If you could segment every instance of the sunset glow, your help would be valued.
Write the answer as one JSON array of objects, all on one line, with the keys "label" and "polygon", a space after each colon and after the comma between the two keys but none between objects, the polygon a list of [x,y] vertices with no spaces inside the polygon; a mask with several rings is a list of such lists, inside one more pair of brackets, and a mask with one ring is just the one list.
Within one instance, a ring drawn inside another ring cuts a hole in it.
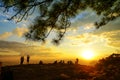
[{"label": "sunset glow", "polygon": [[[26,41],[25,37],[23,37],[25,32],[27,32],[29,27],[30,23],[33,24],[32,23],[29,19],[25,21],[20,22],[19,24],[15,24],[14,21],[6,21],[6,17],[5,13],[1,13],[0,16],[0,61],[4,63],[11,63],[12,61],[16,63],[15,60],[19,65],[20,56],[23,55],[24,55],[26,59],[26,54],[29,54],[31,58],[31,60],[30,62],[38,63],[40,61],[38,60],[48,61],[52,63],[55,60],[74,60],[77,58],[79,58],[79,62],[80,60],[84,60],[79,63],[82,64],[87,64],[84,62],[90,62],[94,60],[98,60],[113,53],[117,50],[120,50],[120,28],[119,24],[120,18],[114,21],[113,21],[107,25],[98,29],[95,28],[94,23],[98,17],[92,10],[86,10],[86,11],[80,14],[74,19],[71,20],[73,21],[71,24],[71,29],[68,29],[62,41],[61,41],[59,46],[56,46],[51,43],[53,37],[54,39],[56,35],[55,32],[50,33],[50,36],[46,39],[46,43],[43,45],[41,42],[37,41],[39,42]],[[15,57],[18,56],[18,58]],[[12,55],[12,59],[11,57]]]},{"label": "sunset glow", "polygon": [[94,57],[94,53],[91,51],[90,50],[86,50],[85,52],[84,50],[81,56],[85,59],[88,60],[92,60]]}]

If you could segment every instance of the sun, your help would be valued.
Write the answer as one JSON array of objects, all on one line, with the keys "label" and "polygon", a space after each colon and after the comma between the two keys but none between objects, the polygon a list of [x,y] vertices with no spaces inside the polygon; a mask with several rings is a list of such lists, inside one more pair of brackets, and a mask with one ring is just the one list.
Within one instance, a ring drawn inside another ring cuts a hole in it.
[{"label": "sun", "polygon": [[92,60],[93,59],[95,55],[94,54],[91,50],[86,50],[84,51],[83,51],[81,56],[83,56],[81,57],[87,60]]}]

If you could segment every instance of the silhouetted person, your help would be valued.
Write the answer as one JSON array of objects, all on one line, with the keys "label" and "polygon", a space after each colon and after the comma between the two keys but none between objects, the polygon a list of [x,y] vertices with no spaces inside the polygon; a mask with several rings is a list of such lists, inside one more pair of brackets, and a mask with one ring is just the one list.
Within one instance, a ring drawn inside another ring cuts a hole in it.
[{"label": "silhouetted person", "polygon": [[42,65],[43,63],[44,62],[40,60],[39,64]]},{"label": "silhouetted person", "polygon": [[80,59],[76,58],[75,64],[78,64],[79,60]]},{"label": "silhouetted person", "polygon": [[70,64],[70,61],[67,61],[67,64]]},{"label": "silhouetted person", "polygon": [[65,64],[64,60],[62,60],[62,64]]},{"label": "silhouetted person", "polygon": [[59,64],[62,64],[62,60],[60,60]]},{"label": "silhouetted person", "polygon": [[24,56],[21,56],[20,60],[20,64],[23,64],[24,60]]},{"label": "silhouetted person", "polygon": [[53,62],[53,64],[57,64],[58,63],[57,60]]},{"label": "silhouetted person", "polygon": [[31,56],[27,55],[27,63],[29,64],[30,57]]},{"label": "silhouetted person", "polygon": [[72,64],[74,63],[70,60],[70,62],[68,63]]},{"label": "silhouetted person", "polygon": [[70,60],[71,61],[67,61],[67,64],[72,64],[74,63]]},{"label": "silhouetted person", "polygon": [[64,64],[64,60],[60,60],[59,64]]}]

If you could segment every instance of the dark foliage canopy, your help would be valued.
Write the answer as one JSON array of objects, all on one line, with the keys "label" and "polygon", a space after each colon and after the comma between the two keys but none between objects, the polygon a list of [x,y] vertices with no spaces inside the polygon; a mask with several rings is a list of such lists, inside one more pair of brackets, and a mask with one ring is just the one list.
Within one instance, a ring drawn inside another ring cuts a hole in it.
[{"label": "dark foliage canopy", "polygon": [[109,22],[114,20],[120,16],[120,0],[0,0],[1,6],[5,8],[4,12],[8,12],[11,8],[16,13],[8,19],[11,20],[15,18],[17,18],[17,22],[19,22],[29,17],[29,15],[33,14],[33,12],[37,9],[35,8],[39,9],[39,16],[36,18],[35,19],[34,23],[29,28],[29,33],[28,31],[25,35],[26,39],[31,40],[38,41],[42,41],[44,42],[47,37],[48,37],[52,30],[55,30],[57,34],[57,36],[54,40],[53,38],[53,42],[59,44],[59,41],[61,41],[67,29],[68,28],[69,28],[71,24],[70,19],[76,17],[76,15],[80,14],[80,12],[86,10],[84,9],[91,8],[94,12],[95,10],[96,14],[102,16],[101,21],[96,21],[95,24],[96,28],[98,28],[105,25]]}]

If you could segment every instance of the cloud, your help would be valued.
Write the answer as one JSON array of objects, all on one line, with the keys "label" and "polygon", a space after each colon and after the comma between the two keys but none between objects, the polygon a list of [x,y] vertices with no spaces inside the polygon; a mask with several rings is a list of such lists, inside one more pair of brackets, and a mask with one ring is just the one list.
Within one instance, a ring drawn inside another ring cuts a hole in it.
[{"label": "cloud", "polygon": [[[74,36],[68,36],[67,38],[70,40],[72,40],[72,44],[75,45],[77,45],[78,42],[80,44],[90,44],[96,42],[97,36],[94,35],[89,33],[85,33],[83,34],[82,34]],[[76,43],[76,42],[77,42],[77,43]]]},{"label": "cloud", "polygon": [[[74,20],[74,21],[71,26],[75,28],[76,27],[85,26],[83,25],[90,24],[95,24],[93,23],[99,19],[99,18],[94,11],[93,11],[89,9],[86,10],[78,15]],[[81,16],[82,15],[82,17],[78,17]]]},{"label": "cloud", "polygon": [[[0,45],[1,43],[0,48],[0,49],[10,51],[8,52],[12,51],[19,52],[19,53],[23,53],[23,52],[25,49],[25,44],[24,44],[17,42],[12,42],[0,40]],[[11,54],[12,56],[12,53]],[[14,54],[13,53],[13,55],[14,55]]]},{"label": "cloud", "polygon": [[19,53],[10,49],[6,48],[0,48],[0,56],[4,56],[5,54],[5,56],[14,55],[19,55]]},{"label": "cloud", "polygon": [[0,7],[0,16],[2,16],[6,18],[10,17],[11,15],[9,12],[5,13],[4,11],[5,9]]},{"label": "cloud", "polygon": [[76,33],[82,34],[92,32],[96,30],[95,26],[94,25],[95,22],[99,20],[100,17],[97,16],[95,12],[89,9],[88,9],[83,12],[79,14],[79,15],[72,19],[71,28],[70,27],[69,31]]},{"label": "cloud", "polygon": [[10,32],[5,32],[1,34],[0,35],[0,40],[4,40],[14,35],[16,35],[18,37],[23,37],[24,33],[28,31],[28,28],[26,27],[24,27],[26,25],[22,25],[24,26],[22,27],[17,27]]},{"label": "cloud", "polygon": [[101,18],[97,16],[92,10],[89,10],[82,13],[83,14],[81,18],[81,14],[80,13],[80,17],[76,18],[74,22],[72,23],[71,28],[73,29],[69,30],[68,34],[67,39],[69,39],[71,44],[75,46],[81,46],[79,45],[83,46],[89,44],[95,45],[98,44],[102,46],[102,45],[107,47],[109,47],[107,46],[116,48],[120,47],[120,25],[119,27],[120,23],[120,18],[118,18],[115,20],[110,22],[106,25],[101,27],[102,28],[96,29],[95,30],[94,22],[101,20],[99,19]]},{"label": "cloud", "polygon": [[25,34],[24,33],[28,31],[28,28],[24,27],[18,27],[13,30],[13,34],[19,36],[17,37],[21,37]]},{"label": "cloud", "polygon": [[0,22],[3,22],[4,23],[9,21],[7,19],[3,19],[3,21],[1,18]]},{"label": "cloud", "polygon": [[12,32],[5,32],[2,34],[0,34],[0,40],[3,40],[11,36],[12,36]]},{"label": "cloud", "polygon": [[67,36],[67,40],[68,39],[70,44],[73,46],[82,46],[80,47],[87,46],[91,46],[89,45],[93,46],[97,46],[97,45],[106,47],[119,48],[120,46],[120,30],[115,30],[113,31],[103,32],[98,34],[90,33],[86,33],[74,35]]},{"label": "cloud", "polygon": [[102,33],[101,35],[105,38],[107,39],[107,44],[110,46],[116,47],[120,47],[120,30],[115,30],[117,31],[111,31]]},{"label": "cloud", "polygon": [[95,27],[93,23],[88,23],[90,24],[85,24],[84,27],[85,30],[95,29]]},{"label": "cloud", "polygon": [[[6,53],[4,52],[9,51],[10,56],[11,55],[15,55],[17,53],[18,54],[19,52],[19,55],[24,55],[28,54],[33,55],[41,55],[39,56],[52,55],[50,56],[55,55],[52,53],[57,53],[54,49],[47,47],[35,45],[30,45],[18,42],[16,42],[4,41],[0,40],[0,45],[1,43],[0,47],[0,51],[3,53]],[[12,53],[13,51],[14,53],[15,54]]]},{"label": "cloud", "polygon": [[4,38],[2,39],[4,39],[9,37],[13,35],[17,35],[18,37],[22,37],[24,33],[28,31],[28,28],[22,27],[18,27],[16,28],[11,32],[5,32],[2,34],[0,34],[0,39]]},{"label": "cloud", "polygon": [[116,20],[110,21],[107,25],[100,27],[102,28],[96,29],[95,28],[94,24],[97,20],[99,23],[101,16],[95,15],[97,14],[93,11],[89,9],[88,9],[86,10],[80,14],[74,19],[73,20],[72,24],[71,25],[71,29],[72,27],[71,31],[75,31],[77,33],[82,33],[83,34],[87,32],[94,32],[94,34],[100,34],[104,32],[115,31],[116,30],[120,30],[120,25],[119,27],[120,23],[119,20],[120,22],[120,18],[114,19]]},{"label": "cloud", "polygon": [[7,53],[5,52],[9,53],[9,51],[7,50],[0,50],[0,52]]},{"label": "cloud", "polygon": [[120,30],[120,21],[119,23],[120,19],[120,18],[118,18],[115,20],[110,22],[106,25],[101,27],[101,28],[95,30],[94,33],[95,34],[101,34],[107,32],[115,31]]}]

